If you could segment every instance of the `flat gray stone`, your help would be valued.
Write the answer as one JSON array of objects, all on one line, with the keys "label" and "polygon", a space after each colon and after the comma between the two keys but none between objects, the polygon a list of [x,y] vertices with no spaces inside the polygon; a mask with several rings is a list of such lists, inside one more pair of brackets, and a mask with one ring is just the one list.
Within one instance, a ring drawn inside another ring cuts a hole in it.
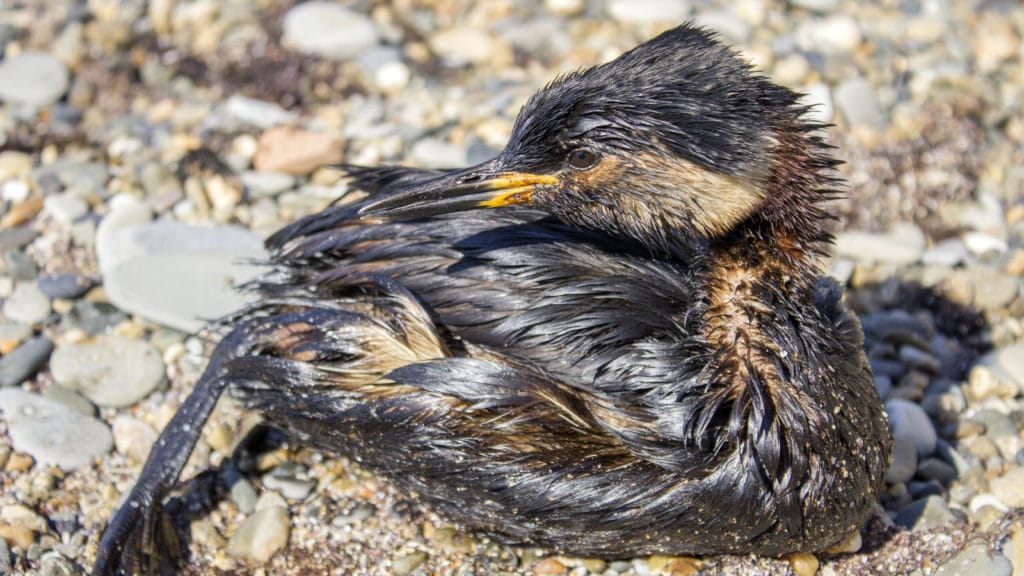
[{"label": "flat gray stone", "polygon": [[72,273],[65,273],[42,276],[37,279],[37,286],[47,297],[57,299],[75,299],[80,297],[93,287],[95,283],[87,277],[80,274]]},{"label": "flat gray stone", "polygon": [[683,20],[689,15],[691,8],[689,0],[607,0],[606,7],[607,13],[614,19],[621,22],[638,23],[669,22],[677,23]]},{"label": "flat gray stone", "polygon": [[245,171],[240,176],[241,180],[249,196],[255,198],[270,197],[295,187],[298,179],[293,175],[282,172],[273,172]]},{"label": "flat gray stone", "polygon": [[57,466],[67,471],[89,465],[95,458],[110,451],[113,445],[111,432],[102,421],[82,414],[58,402],[16,388],[0,390],[0,412],[7,423],[9,435],[14,448],[31,456],[40,464]]},{"label": "flat gray stone", "polygon": [[930,495],[922,499],[913,501],[900,509],[896,519],[897,523],[914,531],[927,530],[954,523],[956,518],[949,508],[943,497],[934,495]]},{"label": "flat gray stone", "polygon": [[265,562],[276,552],[281,549],[287,544],[290,528],[290,517],[287,509],[275,506],[258,510],[241,523],[228,541],[228,554],[233,557]]},{"label": "flat gray stone", "polygon": [[898,484],[910,481],[916,472],[918,463],[917,450],[912,441],[906,438],[895,438],[893,449],[893,461],[887,473],[886,481],[890,484]]},{"label": "flat gray stone", "polygon": [[53,343],[46,337],[36,337],[23,343],[0,359],[0,387],[13,386],[19,384],[37,372],[46,362],[54,348]]},{"label": "flat gray stone", "polygon": [[990,481],[990,487],[993,494],[1002,502],[1010,507],[1015,507],[1024,506],[1024,468],[1014,468],[1003,475],[995,478]]},{"label": "flat gray stone", "polygon": [[873,85],[866,79],[859,77],[843,80],[835,90],[835,102],[847,123],[853,126],[866,126],[874,128],[882,128],[886,123],[884,115],[880,107],[877,94]]},{"label": "flat gray stone", "polygon": [[932,576],[959,576],[963,575],[1010,576],[1014,573],[1013,567],[1010,560],[1001,554],[990,552],[988,546],[982,542],[976,542],[966,547],[958,554],[948,561],[938,567]]},{"label": "flat gray stone", "polygon": [[0,61],[0,100],[19,105],[35,108],[49,105],[58,101],[69,88],[69,73],[67,67],[55,57],[45,52],[33,51],[26,51],[18,55]]},{"label": "flat gray stone", "polygon": [[1016,385],[1024,392],[1024,343],[1019,343],[1001,348],[985,355],[977,363],[985,366],[994,372],[1001,378]]},{"label": "flat gray stone", "polygon": [[281,124],[291,123],[298,119],[298,114],[286,110],[275,103],[247,97],[236,94],[227,99],[224,105],[224,109],[228,115],[240,123],[264,129]]},{"label": "flat gray stone", "polygon": [[51,311],[51,302],[35,283],[29,282],[20,283],[5,301],[2,308],[3,314],[7,319],[30,325],[40,323],[48,317]]},{"label": "flat gray stone", "polygon": [[282,41],[285,46],[299,52],[339,60],[351,58],[378,43],[378,32],[372,20],[332,2],[315,0],[294,6],[284,16]]},{"label": "flat gray stone", "polygon": [[164,381],[165,369],[159,350],[147,342],[115,335],[111,336],[101,336],[94,342],[82,344],[65,344],[55,350],[49,363],[53,377],[61,386],[80,392],[96,404],[105,407],[120,407],[129,406],[145,397]]},{"label": "flat gray stone", "polygon": [[849,257],[862,262],[877,262],[903,265],[913,263],[921,259],[925,246],[925,236],[916,225],[906,223],[895,226],[890,232],[881,234],[859,231],[847,231],[837,235],[835,245],[835,253],[841,256]]},{"label": "flat gray stone", "polygon": [[929,456],[935,451],[937,440],[937,435],[933,425],[924,410],[916,403],[900,399],[894,399],[885,402],[885,408],[889,416],[889,424],[895,439],[905,439],[911,442],[915,447],[919,456]]},{"label": "flat gray stone", "polygon": [[950,238],[939,242],[924,252],[921,259],[924,264],[933,266],[946,267],[954,267],[962,263],[966,258],[968,254],[967,248],[963,241],[957,238]]},{"label": "flat gray stone", "polygon": [[267,260],[261,239],[249,230],[236,226],[194,226],[172,221],[160,221],[126,226],[104,231],[97,238],[97,252],[107,294],[111,301],[120,308],[185,332],[194,332],[202,328],[208,321],[222,317],[243,307],[252,298],[238,291],[233,287],[257,277],[263,269],[250,262]]}]

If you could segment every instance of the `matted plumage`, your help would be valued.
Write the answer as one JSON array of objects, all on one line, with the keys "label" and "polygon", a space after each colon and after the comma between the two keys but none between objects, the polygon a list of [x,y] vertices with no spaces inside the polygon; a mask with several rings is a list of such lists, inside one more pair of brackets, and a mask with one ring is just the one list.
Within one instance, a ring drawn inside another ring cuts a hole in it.
[{"label": "matted plumage", "polygon": [[530,543],[589,556],[618,557],[645,554],[786,553],[821,551],[859,529],[875,505],[890,458],[891,437],[863,348],[859,322],[841,301],[842,289],[821,276],[820,262],[832,239],[825,229],[836,182],[829,149],[795,93],[770,83],[703,29],[683,24],[607,63],[558,78],[530,99],[517,118],[509,144],[495,160],[463,170],[346,167],[354,186],[369,193],[360,203],[332,207],[289,225],[268,240],[275,271],[257,284],[258,302],[232,319],[203,376],[157,442],[133,491],[112,519],[99,546],[94,575],[151,570],[174,548],[168,530],[159,530],[162,507],[219,395],[225,388],[301,442],[352,457],[404,488],[415,492],[450,519],[508,542]]}]

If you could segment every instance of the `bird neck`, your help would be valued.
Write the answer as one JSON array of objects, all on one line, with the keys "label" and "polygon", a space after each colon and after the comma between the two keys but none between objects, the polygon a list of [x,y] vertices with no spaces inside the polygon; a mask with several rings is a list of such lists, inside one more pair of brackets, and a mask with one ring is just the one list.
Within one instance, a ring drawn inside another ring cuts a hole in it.
[{"label": "bird neck", "polygon": [[795,124],[787,130],[779,130],[774,164],[764,183],[767,193],[762,204],[727,234],[713,239],[696,267],[701,278],[707,306],[703,321],[705,335],[715,348],[720,350],[739,345],[738,355],[744,355],[743,342],[757,342],[784,347],[792,342],[776,342],[781,337],[771,328],[781,325],[797,325],[801,323],[800,311],[814,310],[814,293],[832,238],[825,225],[832,217],[824,204],[834,196],[829,187],[834,181],[828,173],[835,164],[820,138]]}]

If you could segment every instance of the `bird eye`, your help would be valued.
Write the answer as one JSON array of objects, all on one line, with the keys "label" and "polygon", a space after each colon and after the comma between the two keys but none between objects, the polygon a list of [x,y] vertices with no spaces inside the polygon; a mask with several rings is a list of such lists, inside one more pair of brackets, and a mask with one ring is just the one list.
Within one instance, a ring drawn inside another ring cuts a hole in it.
[{"label": "bird eye", "polygon": [[597,163],[598,159],[597,155],[590,150],[581,148],[571,152],[568,159],[569,166],[577,170],[586,170],[593,167]]}]

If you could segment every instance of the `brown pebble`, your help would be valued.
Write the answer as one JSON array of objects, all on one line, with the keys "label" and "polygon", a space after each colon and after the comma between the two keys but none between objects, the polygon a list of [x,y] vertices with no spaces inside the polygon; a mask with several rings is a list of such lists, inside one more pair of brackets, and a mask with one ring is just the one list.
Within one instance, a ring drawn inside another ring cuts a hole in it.
[{"label": "brown pebble", "polygon": [[24,527],[5,524],[0,524],[0,538],[3,538],[9,546],[16,547],[26,551],[32,545],[35,539],[33,532],[29,529]]},{"label": "brown pebble", "polygon": [[534,565],[533,570],[534,574],[541,576],[546,575],[556,575],[565,574],[567,570],[566,566],[561,562],[554,558],[543,558]]},{"label": "brown pebble", "polygon": [[803,553],[795,553],[785,556],[785,558],[797,576],[812,576],[817,573],[819,566],[819,561],[813,554]]},{"label": "brown pebble", "polygon": [[9,228],[22,224],[30,220],[38,214],[43,207],[43,198],[32,197],[27,199],[12,206],[0,220],[0,227]]},{"label": "brown pebble", "polygon": [[341,141],[330,135],[288,126],[278,126],[265,131],[259,136],[258,149],[253,159],[254,168],[259,171],[277,171],[301,175],[308,174],[316,168],[341,161],[343,157],[343,147]]},{"label": "brown pebble", "polygon": [[18,452],[12,452],[7,460],[4,470],[12,472],[24,472],[28,470],[33,466],[34,462],[31,456]]},{"label": "brown pebble", "polygon": [[692,576],[699,571],[702,563],[699,559],[686,556],[653,555],[648,558],[648,565],[653,573],[658,574],[663,574],[669,576]]}]

